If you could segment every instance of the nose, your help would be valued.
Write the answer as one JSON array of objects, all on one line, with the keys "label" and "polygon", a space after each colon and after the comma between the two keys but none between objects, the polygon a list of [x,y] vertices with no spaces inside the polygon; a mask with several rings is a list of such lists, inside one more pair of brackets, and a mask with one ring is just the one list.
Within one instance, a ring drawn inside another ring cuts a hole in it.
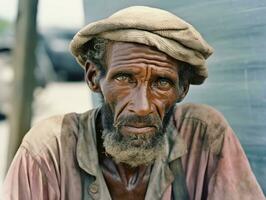
[{"label": "nose", "polygon": [[143,86],[134,91],[134,94],[131,102],[130,111],[135,113],[135,114],[140,116],[144,116],[148,115],[152,113],[151,100],[148,95],[147,86]]}]

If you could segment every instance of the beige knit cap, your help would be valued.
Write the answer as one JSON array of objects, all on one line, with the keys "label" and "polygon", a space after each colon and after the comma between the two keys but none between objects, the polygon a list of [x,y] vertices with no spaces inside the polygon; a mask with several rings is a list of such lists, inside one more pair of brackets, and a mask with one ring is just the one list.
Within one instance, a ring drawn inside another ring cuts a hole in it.
[{"label": "beige knit cap", "polygon": [[197,30],[191,25],[168,11],[144,6],[133,6],[120,10],[109,17],[89,24],[80,30],[74,37],[70,44],[70,49],[72,53],[76,58],[80,65],[84,67],[86,61],[83,55],[87,53],[86,45],[85,44],[94,37],[100,37],[114,41],[129,42],[133,42],[155,47],[159,50],[178,60],[188,63],[193,67],[195,73],[190,80],[191,84],[201,84],[208,77],[208,72],[205,60],[213,53],[213,48],[205,41]]}]

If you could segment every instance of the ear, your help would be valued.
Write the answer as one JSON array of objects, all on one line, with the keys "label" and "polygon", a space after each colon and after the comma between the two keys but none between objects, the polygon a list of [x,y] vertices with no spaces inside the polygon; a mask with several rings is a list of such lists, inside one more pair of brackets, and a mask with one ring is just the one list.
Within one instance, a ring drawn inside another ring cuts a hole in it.
[{"label": "ear", "polygon": [[94,92],[100,92],[101,90],[99,82],[100,74],[100,70],[97,68],[95,64],[89,61],[87,61],[85,65],[85,79],[90,89]]},{"label": "ear", "polygon": [[181,84],[183,85],[179,87],[179,96],[177,100],[177,102],[181,102],[185,97],[187,94],[189,90],[190,85],[188,80],[186,81],[183,82],[185,83]]}]

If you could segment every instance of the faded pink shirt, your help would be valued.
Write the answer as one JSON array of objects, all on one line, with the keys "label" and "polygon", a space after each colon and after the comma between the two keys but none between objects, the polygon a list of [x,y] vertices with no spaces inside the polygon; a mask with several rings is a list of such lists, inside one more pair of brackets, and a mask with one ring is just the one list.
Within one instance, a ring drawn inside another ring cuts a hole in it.
[{"label": "faded pink shirt", "polygon": [[[220,113],[207,106],[192,104],[177,105],[167,132],[167,147],[164,155],[156,160],[153,166],[145,199],[184,199],[199,200],[203,199],[214,200],[265,200],[264,195],[253,174],[246,157],[237,139],[232,130]],[[61,116],[53,117],[41,122],[33,127],[25,137],[11,165],[4,184],[4,200],[10,200],[41,200],[106,199],[111,199],[99,165],[96,147],[96,138],[95,121],[99,108],[82,114],[73,113]]]}]

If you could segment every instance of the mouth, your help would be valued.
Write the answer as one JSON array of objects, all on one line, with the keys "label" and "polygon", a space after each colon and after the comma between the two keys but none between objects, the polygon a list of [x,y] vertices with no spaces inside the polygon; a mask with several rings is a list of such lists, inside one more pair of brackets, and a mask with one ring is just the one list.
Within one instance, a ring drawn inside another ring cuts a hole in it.
[{"label": "mouth", "polygon": [[156,129],[156,127],[154,126],[147,126],[139,124],[140,125],[125,125],[121,127],[121,130],[120,128],[122,134],[129,135],[133,135],[131,134],[136,135],[147,134],[151,134],[155,133]]}]

